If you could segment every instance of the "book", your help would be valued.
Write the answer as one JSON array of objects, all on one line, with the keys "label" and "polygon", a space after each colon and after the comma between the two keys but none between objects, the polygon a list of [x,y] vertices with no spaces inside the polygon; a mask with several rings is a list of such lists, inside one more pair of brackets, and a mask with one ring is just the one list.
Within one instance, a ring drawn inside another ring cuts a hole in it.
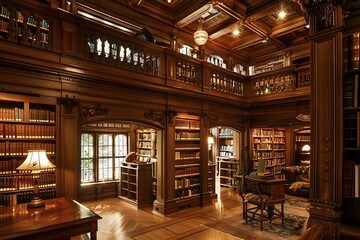
[{"label": "book", "polygon": [[354,170],[354,197],[360,197],[360,165],[355,165]]}]

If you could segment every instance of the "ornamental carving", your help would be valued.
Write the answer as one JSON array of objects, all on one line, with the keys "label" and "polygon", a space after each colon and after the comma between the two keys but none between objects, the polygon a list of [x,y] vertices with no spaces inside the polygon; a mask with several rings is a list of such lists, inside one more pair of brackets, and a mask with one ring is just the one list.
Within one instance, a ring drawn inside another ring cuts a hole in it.
[{"label": "ornamental carving", "polygon": [[155,113],[154,110],[151,109],[149,112],[145,112],[144,115],[145,118],[150,119],[154,121],[158,122],[162,125],[164,125],[164,116],[163,114]]},{"label": "ornamental carving", "polygon": [[189,110],[188,114],[191,115],[193,115],[198,116],[205,120],[209,119],[208,118],[208,114],[200,112],[201,113],[197,112],[190,112]]},{"label": "ornamental carving", "polygon": [[104,108],[100,108],[98,105],[96,108],[85,107],[81,107],[80,110],[80,116],[84,118],[88,118],[93,117],[105,115],[107,114],[108,110]]},{"label": "ornamental carving", "polygon": [[168,118],[168,123],[172,124],[174,122],[174,118],[177,114],[176,110],[174,109],[169,109],[165,111],[165,114]]},{"label": "ornamental carving", "polygon": [[317,31],[331,27],[335,26],[334,19],[334,8],[335,6],[340,4],[340,1],[334,0],[302,0],[301,3],[305,10],[307,17],[310,15],[315,15],[315,23],[316,31]]},{"label": "ornamental carving", "polygon": [[73,107],[78,105],[79,104],[79,100],[74,98],[76,97],[74,96],[73,98],[69,98],[67,94],[65,98],[57,98],[57,103],[60,105],[64,105],[65,113],[66,114],[72,114]]},{"label": "ornamental carving", "polygon": [[299,113],[296,117],[297,120],[305,122],[310,122],[310,115],[300,114]]}]

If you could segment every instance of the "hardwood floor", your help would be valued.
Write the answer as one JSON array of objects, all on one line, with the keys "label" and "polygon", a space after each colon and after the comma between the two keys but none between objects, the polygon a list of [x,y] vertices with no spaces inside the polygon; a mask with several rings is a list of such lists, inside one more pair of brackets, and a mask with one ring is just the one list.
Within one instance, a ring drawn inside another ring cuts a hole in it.
[{"label": "hardwood floor", "polygon": [[[116,198],[107,199],[91,202],[83,202],[82,204],[98,214],[103,218],[98,221],[99,229],[97,234],[98,240],[153,240],[174,239],[193,240],[200,239],[223,240],[229,240],[242,239],[202,226],[207,223],[236,212],[242,212],[242,199],[233,189],[217,187],[217,191],[218,195],[217,199],[213,199],[213,204],[201,208],[191,209],[165,217],[159,214],[153,213],[152,208],[137,209],[136,207],[126,202]],[[86,235],[71,238],[74,240],[84,240],[88,239]],[[305,210],[301,209],[296,210],[300,215],[307,216],[308,214]]]}]

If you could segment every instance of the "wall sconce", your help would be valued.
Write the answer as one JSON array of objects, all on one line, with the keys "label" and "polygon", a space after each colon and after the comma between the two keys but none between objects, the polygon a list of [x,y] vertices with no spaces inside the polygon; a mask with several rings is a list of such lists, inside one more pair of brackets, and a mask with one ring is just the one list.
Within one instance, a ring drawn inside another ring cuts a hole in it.
[{"label": "wall sconce", "polygon": [[199,21],[199,25],[197,30],[194,34],[194,39],[195,43],[199,46],[204,46],[208,39],[208,33],[204,30],[203,25],[203,21],[202,17]]},{"label": "wall sconce", "polygon": [[39,187],[38,183],[40,175],[39,174],[41,170],[48,169],[54,169],[55,165],[50,162],[46,155],[46,151],[44,150],[28,150],[28,155],[24,162],[16,169],[18,170],[27,171],[31,171],[32,174],[33,172],[34,186],[34,197],[27,206],[29,207],[27,208],[34,208],[41,207],[45,206],[45,204],[41,199],[39,196]]},{"label": "wall sconce", "polygon": [[214,137],[212,136],[208,136],[208,149],[210,152],[214,143]]}]

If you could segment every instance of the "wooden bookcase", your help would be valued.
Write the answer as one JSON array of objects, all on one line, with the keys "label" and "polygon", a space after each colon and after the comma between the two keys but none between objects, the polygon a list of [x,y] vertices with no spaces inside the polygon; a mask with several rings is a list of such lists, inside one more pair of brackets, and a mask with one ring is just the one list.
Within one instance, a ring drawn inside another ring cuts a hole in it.
[{"label": "wooden bookcase", "polygon": [[219,150],[219,156],[222,157],[232,157],[235,155],[234,146],[234,141],[233,130],[226,128],[219,128],[218,140]]},{"label": "wooden bookcase", "polygon": [[215,182],[216,184],[215,177],[215,169],[216,165],[215,164],[212,164],[208,165],[208,191],[212,196],[216,196],[215,189]]},{"label": "wooden bookcase", "polygon": [[343,207],[342,222],[352,225],[356,225],[359,226],[360,222],[360,198],[360,116],[359,93],[359,83],[360,71],[358,67],[359,63],[357,63],[357,70],[351,68],[344,72],[343,83],[343,88],[344,92],[343,94],[344,116],[344,151],[343,174]]},{"label": "wooden bookcase", "polygon": [[239,166],[239,160],[235,158],[231,157],[218,157],[217,159],[219,167],[219,172],[220,186],[225,187],[235,187],[236,185],[234,175],[236,175],[238,166]]},{"label": "wooden bookcase", "polygon": [[137,129],[136,132],[136,153],[138,161],[143,162],[152,162],[152,159],[156,158],[156,130],[152,129],[142,129],[144,130]]},{"label": "wooden bookcase", "polygon": [[301,130],[295,133],[295,147],[296,161],[296,165],[300,166],[303,165],[310,165],[310,151],[304,150],[303,149],[305,145],[311,146],[310,145],[310,129],[303,129],[305,130]]},{"label": "wooden bookcase", "polygon": [[[29,150],[45,150],[49,160],[55,164],[56,138],[55,130],[56,126],[56,105],[43,104],[27,101],[14,101],[0,100],[0,194],[0,206],[13,205],[19,203],[29,202],[33,197],[33,193],[34,181],[33,177],[34,173],[15,170],[25,159]],[[41,172],[39,177],[40,197],[44,199],[52,198],[56,197],[56,178],[55,169]]]},{"label": "wooden bookcase", "polygon": [[147,163],[136,163],[123,162],[121,165],[120,173],[119,198],[135,205],[140,208],[151,205],[153,201],[153,191],[152,187],[153,183],[152,178],[152,165]]},{"label": "wooden bookcase", "polygon": [[271,175],[277,176],[281,176],[281,169],[285,164],[285,157],[286,159],[285,150],[285,130],[281,129],[267,128],[252,128],[251,131],[252,147],[251,156],[253,168],[254,171],[257,171],[258,165],[258,160],[264,160],[265,164],[265,172]]},{"label": "wooden bookcase", "polygon": [[176,118],[175,121],[175,199],[182,199],[194,197],[198,197],[200,194],[200,175],[201,171],[200,167],[201,163],[200,158],[200,121],[196,120],[192,120],[180,118]]}]

